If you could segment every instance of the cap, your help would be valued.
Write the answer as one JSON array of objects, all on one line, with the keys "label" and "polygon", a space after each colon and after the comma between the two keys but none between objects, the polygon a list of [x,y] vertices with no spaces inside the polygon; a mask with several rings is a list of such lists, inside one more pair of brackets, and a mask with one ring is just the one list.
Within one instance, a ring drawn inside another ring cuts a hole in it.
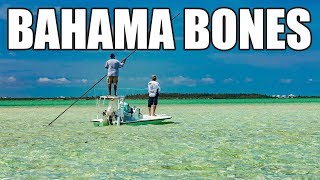
[{"label": "cap", "polygon": [[156,75],[152,75],[152,78],[153,80],[156,79]]}]

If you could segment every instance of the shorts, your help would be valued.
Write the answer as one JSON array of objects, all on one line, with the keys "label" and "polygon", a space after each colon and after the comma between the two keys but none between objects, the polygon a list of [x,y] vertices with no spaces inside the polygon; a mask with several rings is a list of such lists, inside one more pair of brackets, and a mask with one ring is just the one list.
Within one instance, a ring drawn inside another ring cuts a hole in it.
[{"label": "shorts", "polygon": [[118,81],[118,76],[108,76],[108,84],[113,84],[117,85]]},{"label": "shorts", "polygon": [[148,102],[148,107],[151,107],[151,105],[157,105],[158,101],[158,96],[154,97],[149,97]]}]

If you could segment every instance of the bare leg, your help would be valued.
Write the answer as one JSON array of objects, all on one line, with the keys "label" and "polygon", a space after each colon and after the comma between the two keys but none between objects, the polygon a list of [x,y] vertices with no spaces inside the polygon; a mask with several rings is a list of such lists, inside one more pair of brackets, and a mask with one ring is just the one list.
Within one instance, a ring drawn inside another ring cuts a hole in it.
[{"label": "bare leg", "polygon": [[154,105],[153,108],[153,116],[157,116],[155,115],[156,107],[158,106]]},{"label": "bare leg", "polygon": [[114,95],[117,96],[117,84],[114,84]]},{"label": "bare leg", "polygon": [[148,107],[149,116],[151,116],[151,107]]},{"label": "bare leg", "polygon": [[108,95],[111,95],[111,84],[108,84]]}]

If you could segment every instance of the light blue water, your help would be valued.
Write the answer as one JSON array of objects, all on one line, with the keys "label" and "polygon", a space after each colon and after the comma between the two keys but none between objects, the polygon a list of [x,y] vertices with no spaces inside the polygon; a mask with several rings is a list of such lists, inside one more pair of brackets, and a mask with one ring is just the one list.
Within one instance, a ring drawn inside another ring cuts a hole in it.
[{"label": "light blue water", "polygon": [[[262,104],[285,103],[320,103],[320,98],[297,98],[289,99],[283,98],[285,99],[269,98],[262,98],[258,99],[160,99],[161,104],[169,105],[169,104],[173,105],[180,104],[259,104],[264,103]],[[0,107],[9,106],[64,106],[68,106],[76,100],[70,100],[54,99],[52,100],[0,100]],[[80,100],[75,104],[78,106],[93,106],[96,104],[96,100]],[[125,101],[138,105],[144,105],[147,103],[147,99],[134,100],[129,99]]]},{"label": "light blue water", "polygon": [[[274,103],[269,104],[183,104],[177,105],[167,104],[159,106],[158,113],[170,114],[174,118],[159,125],[119,126],[95,127],[88,121],[95,117],[96,109],[92,106],[81,105],[73,107],[50,127],[42,126],[47,124],[66,108],[61,106],[0,107],[0,178],[72,178],[76,177],[89,178],[170,179],[184,179],[241,178],[245,179],[268,178],[303,178],[320,179],[320,103],[296,103],[290,104]],[[141,107],[145,113],[145,108]]]}]

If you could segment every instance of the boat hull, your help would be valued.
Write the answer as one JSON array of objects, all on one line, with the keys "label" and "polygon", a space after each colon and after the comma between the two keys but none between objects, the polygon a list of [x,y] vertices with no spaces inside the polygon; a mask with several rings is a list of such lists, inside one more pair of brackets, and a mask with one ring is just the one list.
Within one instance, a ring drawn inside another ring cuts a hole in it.
[{"label": "boat hull", "polygon": [[163,114],[161,115],[154,116],[142,115],[144,116],[140,119],[132,121],[126,121],[120,123],[122,124],[136,123],[149,122],[159,122],[163,121],[167,119],[171,119],[172,117],[168,115]]},{"label": "boat hull", "polygon": [[[131,119],[126,121],[126,120],[120,123],[120,124],[124,125],[125,124],[158,124],[165,120],[170,119],[173,117],[168,115],[162,114],[161,115],[153,116],[143,115],[141,118],[134,120]],[[93,122],[95,127],[102,126],[107,126],[110,124],[102,119],[100,119],[96,118],[98,119],[94,119],[90,121]]]}]

